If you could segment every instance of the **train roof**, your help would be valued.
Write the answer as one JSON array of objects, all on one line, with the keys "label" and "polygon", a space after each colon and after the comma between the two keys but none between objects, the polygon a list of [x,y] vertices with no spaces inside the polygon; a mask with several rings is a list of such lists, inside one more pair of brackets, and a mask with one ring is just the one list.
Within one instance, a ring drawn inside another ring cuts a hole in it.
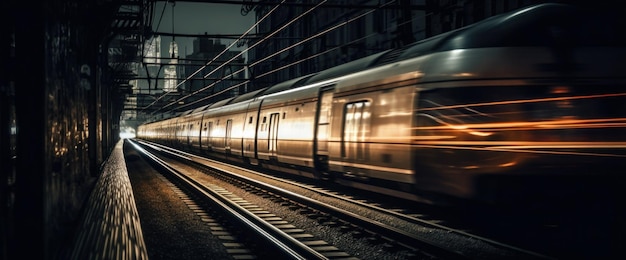
[{"label": "train roof", "polygon": [[209,109],[223,106],[228,104],[236,97],[229,97],[231,98],[227,98],[212,104],[209,107]]},{"label": "train roof", "polygon": [[193,109],[191,113],[194,113],[206,110],[207,109],[210,107],[210,103],[209,105],[206,105]]},{"label": "train roof", "polygon": [[532,35],[545,23],[551,21],[555,22],[561,18],[566,23],[571,23],[573,19],[581,19],[577,16],[576,8],[572,6],[563,4],[540,4],[515,11],[491,17],[473,24],[428,38],[400,48],[389,50],[371,55],[334,67],[322,71],[307,80],[304,84],[311,84],[360,71],[374,67],[420,56],[435,52],[457,49],[503,46],[509,46],[517,44],[534,45],[545,44],[545,39]]},{"label": "train roof", "polygon": [[364,57],[353,61],[324,70],[306,80],[305,84],[311,84],[322,81],[353,73],[359,71],[369,68],[379,57],[390,51],[383,52]]},{"label": "train roof", "polygon": [[622,46],[626,44],[624,34],[626,27],[621,13],[603,9],[582,9],[576,6],[551,3],[537,5],[495,16],[465,27],[448,35],[436,48],[437,52],[458,49],[493,47],[540,46],[558,47],[563,46]]},{"label": "train roof", "polygon": [[245,93],[235,97],[230,103],[236,103],[248,100],[256,97],[262,94],[268,88],[263,88],[261,89]]},{"label": "train roof", "polygon": [[398,56],[398,61],[419,56],[430,53],[450,50],[492,47],[539,46],[557,47],[568,46],[626,46],[626,20],[623,19],[625,12],[616,10],[585,8],[565,4],[547,3],[532,6],[494,16],[462,28],[420,41],[413,44]]},{"label": "train roof", "polygon": [[308,75],[307,75],[296,78],[279,83],[274,85],[270,87],[263,93],[261,94],[265,95],[268,95],[299,87],[304,85],[304,84],[308,83],[308,79],[309,79],[317,74],[310,74]]},{"label": "train roof", "polygon": [[622,46],[626,44],[624,13],[583,9],[568,4],[546,3],[531,6],[510,12],[494,16],[467,26],[422,40],[398,49],[394,49],[375,54],[322,71],[307,80],[305,84],[310,84],[390,63],[417,57],[431,53],[459,49],[494,47],[525,46],[547,46],[580,45],[584,46],[597,45],[605,46],[610,45]]}]

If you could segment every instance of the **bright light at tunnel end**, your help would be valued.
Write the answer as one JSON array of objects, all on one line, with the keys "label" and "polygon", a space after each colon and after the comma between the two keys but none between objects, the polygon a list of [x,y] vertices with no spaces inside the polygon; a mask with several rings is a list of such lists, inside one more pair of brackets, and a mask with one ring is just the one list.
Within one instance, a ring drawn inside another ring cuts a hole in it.
[{"label": "bright light at tunnel end", "polygon": [[131,132],[121,132],[119,136],[120,136],[121,139],[131,139],[136,137],[136,134]]},{"label": "bright light at tunnel end", "polygon": [[131,127],[127,127],[129,128],[124,128],[122,131],[121,130],[119,135],[120,139],[131,139],[136,137],[136,130]]}]

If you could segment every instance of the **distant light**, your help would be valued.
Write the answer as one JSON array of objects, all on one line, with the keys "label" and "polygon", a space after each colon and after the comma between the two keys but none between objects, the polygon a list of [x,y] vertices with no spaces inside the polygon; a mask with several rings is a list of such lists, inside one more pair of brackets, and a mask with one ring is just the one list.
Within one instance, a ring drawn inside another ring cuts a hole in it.
[{"label": "distant light", "polygon": [[452,76],[457,77],[470,77],[475,75],[472,73],[464,72],[460,72],[462,73],[457,73],[452,75]]},{"label": "distant light", "polygon": [[119,136],[120,136],[121,139],[131,139],[136,137],[136,134],[131,132],[121,132]]},{"label": "distant light", "polygon": [[555,86],[550,89],[551,94],[566,94],[570,92],[570,87],[566,86]]},{"label": "distant light", "polygon": [[134,128],[130,127],[124,127],[122,131],[121,130],[119,135],[121,139],[131,139],[136,137],[136,131]]}]

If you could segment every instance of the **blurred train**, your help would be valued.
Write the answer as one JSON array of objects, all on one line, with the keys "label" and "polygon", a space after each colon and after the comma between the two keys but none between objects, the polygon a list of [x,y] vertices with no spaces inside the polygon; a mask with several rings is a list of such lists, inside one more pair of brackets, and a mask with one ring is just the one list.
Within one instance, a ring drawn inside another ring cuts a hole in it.
[{"label": "blurred train", "polygon": [[291,173],[340,182],[367,189],[374,187],[423,195],[443,195],[489,202],[522,198],[545,192],[557,194],[580,190],[595,180],[617,178],[626,171],[626,27],[619,13],[598,13],[563,4],[540,4],[490,18],[468,26],[411,44],[403,48],[386,51],[313,74],[305,76],[189,111],[168,119],[142,124],[138,129],[137,137],[186,150]]}]

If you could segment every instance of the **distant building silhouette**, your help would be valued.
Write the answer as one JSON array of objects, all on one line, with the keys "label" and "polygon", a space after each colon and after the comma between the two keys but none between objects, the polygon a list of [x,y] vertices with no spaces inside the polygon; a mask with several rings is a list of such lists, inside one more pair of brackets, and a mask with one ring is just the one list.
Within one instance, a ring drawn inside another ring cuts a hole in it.
[{"label": "distant building silhouette", "polygon": [[178,82],[177,78],[179,73],[178,72],[179,68],[178,63],[179,54],[178,50],[178,46],[176,42],[172,41],[169,48],[169,59],[170,57],[169,65],[166,66],[164,70],[164,83],[163,90],[166,92],[173,92],[177,91],[177,86]]},{"label": "distant building silhouette", "polygon": [[[183,74],[185,78],[189,78],[183,85],[181,90],[185,93],[191,93],[206,88],[204,91],[189,98],[186,102],[188,103],[197,100],[204,100],[199,104],[209,104],[230,97],[235,96],[245,91],[245,85],[241,86],[235,86],[244,80],[246,75],[245,71],[237,72],[245,67],[245,58],[241,57],[237,57],[226,65],[222,65],[241,53],[229,50],[224,52],[227,46],[219,41],[219,39],[212,39],[204,37],[199,37],[193,41],[193,52],[185,57],[185,64]],[[216,57],[221,53],[220,57]],[[196,104],[194,107],[200,106]]]}]

